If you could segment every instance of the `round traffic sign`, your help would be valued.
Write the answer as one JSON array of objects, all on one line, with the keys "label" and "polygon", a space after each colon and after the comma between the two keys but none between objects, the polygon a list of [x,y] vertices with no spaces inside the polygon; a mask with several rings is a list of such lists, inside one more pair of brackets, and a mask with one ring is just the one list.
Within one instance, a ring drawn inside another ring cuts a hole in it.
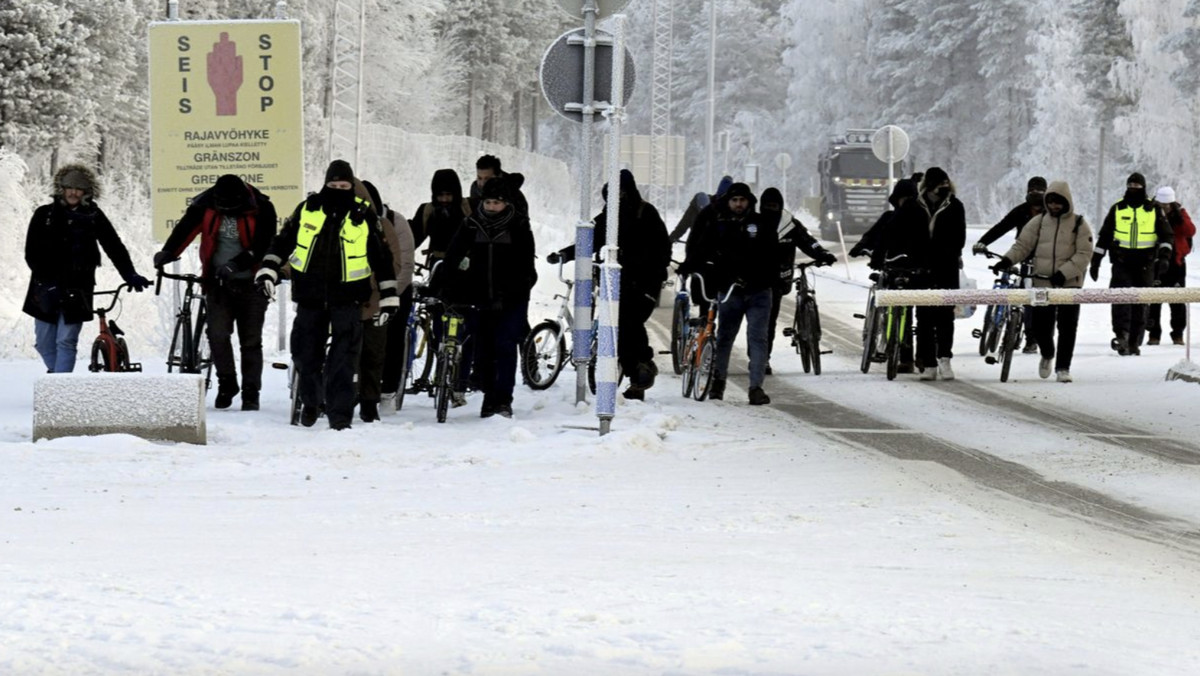
[{"label": "round traffic sign", "polygon": [[[597,12],[596,17],[598,19],[604,18],[618,12],[627,5],[629,0],[591,0],[596,8]],[[565,11],[573,17],[579,19],[583,18],[583,11],[586,0],[557,0],[558,5]]]},{"label": "round traffic sign", "polygon": [[899,162],[907,156],[909,149],[909,137],[902,129],[894,125],[886,125],[875,132],[872,138],[872,147],[873,153],[881,162]]},{"label": "round traffic sign", "polygon": [[793,161],[789,153],[778,153],[774,159],[775,164],[780,171],[785,171],[791,166]]},{"label": "round traffic sign", "polygon": [[[540,81],[544,96],[554,111],[572,121],[582,122],[583,116],[579,107],[583,102],[584,49],[582,42],[585,31],[582,27],[565,32],[545,52],[540,68]],[[606,102],[611,100],[613,48],[611,42],[612,35],[602,30],[595,30],[596,38],[607,38],[608,44],[599,44],[595,46],[592,102]],[[624,72],[624,105],[628,104],[635,87],[635,68],[632,54],[626,48]]]}]

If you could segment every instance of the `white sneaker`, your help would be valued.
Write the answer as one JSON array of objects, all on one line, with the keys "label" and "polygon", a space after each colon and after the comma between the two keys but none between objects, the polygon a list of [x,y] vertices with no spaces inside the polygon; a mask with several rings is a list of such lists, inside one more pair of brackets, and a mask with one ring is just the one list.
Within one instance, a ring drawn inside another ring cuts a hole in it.
[{"label": "white sneaker", "polygon": [[1057,370],[1056,375],[1057,381],[1061,383],[1069,383],[1074,381],[1069,371],[1065,370]]},{"label": "white sneaker", "polygon": [[1039,363],[1038,373],[1041,379],[1048,379],[1052,371],[1052,364],[1051,359],[1046,358],[1042,358]]},{"label": "white sneaker", "polygon": [[452,391],[450,398],[452,407],[455,408],[465,406],[467,403],[466,393],[461,391]]},{"label": "white sneaker", "polygon": [[954,380],[955,376],[951,366],[951,358],[938,358],[937,377],[943,380]]},{"label": "white sneaker", "polygon": [[933,366],[927,366],[920,372],[919,379],[922,381],[933,381],[937,379],[937,367]]}]

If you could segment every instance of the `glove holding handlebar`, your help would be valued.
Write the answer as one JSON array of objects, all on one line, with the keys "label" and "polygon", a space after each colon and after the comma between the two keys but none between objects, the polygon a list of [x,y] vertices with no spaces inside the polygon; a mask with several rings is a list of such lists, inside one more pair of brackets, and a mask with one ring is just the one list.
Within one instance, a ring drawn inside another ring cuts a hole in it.
[{"label": "glove holding handlebar", "polygon": [[815,258],[819,267],[822,266],[831,266],[837,262],[837,256],[828,251],[820,251]]},{"label": "glove holding handlebar", "polygon": [[1013,262],[1005,256],[1001,256],[999,260],[990,268],[993,272],[999,274],[1009,269],[1013,266]]},{"label": "glove holding handlebar", "polygon": [[262,267],[259,271],[255,278],[255,286],[258,291],[271,302],[275,299],[275,289],[278,279],[278,274],[272,268],[266,267]]},{"label": "glove holding handlebar", "polygon": [[977,241],[972,247],[972,251],[973,255],[979,255],[984,254],[987,250],[987,244],[981,241]]}]

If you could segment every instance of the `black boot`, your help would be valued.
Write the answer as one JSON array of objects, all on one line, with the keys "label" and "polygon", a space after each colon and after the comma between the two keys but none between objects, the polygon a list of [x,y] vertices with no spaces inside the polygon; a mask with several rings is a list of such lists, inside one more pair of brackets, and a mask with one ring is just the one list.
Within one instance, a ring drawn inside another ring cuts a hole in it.
[{"label": "black boot", "polygon": [[241,399],[241,410],[246,411],[256,411],[260,410],[260,401],[259,392],[243,391]]},{"label": "black boot", "polygon": [[220,409],[225,409],[230,407],[234,398],[240,391],[236,381],[220,381],[214,404],[215,408]]},{"label": "black boot", "polygon": [[374,422],[380,420],[378,402],[372,401],[362,401],[360,404],[360,417],[363,422],[368,423]]},{"label": "black boot", "polygon": [[723,398],[726,386],[726,380],[714,378],[709,389],[708,398],[714,400],[723,400]]}]

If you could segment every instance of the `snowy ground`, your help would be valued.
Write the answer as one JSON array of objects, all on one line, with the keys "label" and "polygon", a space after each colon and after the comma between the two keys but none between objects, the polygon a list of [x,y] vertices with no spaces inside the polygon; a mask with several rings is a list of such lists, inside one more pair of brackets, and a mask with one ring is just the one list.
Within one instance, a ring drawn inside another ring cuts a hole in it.
[{"label": "snowy ground", "polygon": [[[776,346],[770,408],[745,405],[745,354],[736,355],[727,402],[681,400],[667,358],[646,402],[621,403],[610,436],[598,438],[591,410],[575,406],[571,373],[545,393],[518,390],[513,420],[477,418],[477,400],[438,426],[428,399],[410,399],[400,414],[341,433],[287,426],[284,373],[268,369],[261,413],[209,410],[207,447],[154,443],[124,435],[30,443],[31,383],[42,369],[31,359],[0,364],[0,597],[0,674],[894,674],[1151,675],[1200,673],[1200,490],[1200,423],[1194,415],[1197,384],[1162,379],[1185,351],[1177,346],[1146,347],[1142,357],[1120,358],[1108,349],[1107,307],[1086,306],[1072,385],[1037,379],[1035,357],[1022,355],[1008,384],[978,356],[970,332],[980,318],[957,322],[956,383],[928,383],[860,373],[854,333],[866,290],[838,266],[817,280],[829,350],[823,376],[805,375],[783,339]],[[545,269],[537,314],[552,314],[553,273]],[[990,284],[982,259],[968,260],[981,286]],[[657,347],[666,348],[662,325],[652,335]],[[866,272],[856,262],[850,275],[861,284]]]}]

